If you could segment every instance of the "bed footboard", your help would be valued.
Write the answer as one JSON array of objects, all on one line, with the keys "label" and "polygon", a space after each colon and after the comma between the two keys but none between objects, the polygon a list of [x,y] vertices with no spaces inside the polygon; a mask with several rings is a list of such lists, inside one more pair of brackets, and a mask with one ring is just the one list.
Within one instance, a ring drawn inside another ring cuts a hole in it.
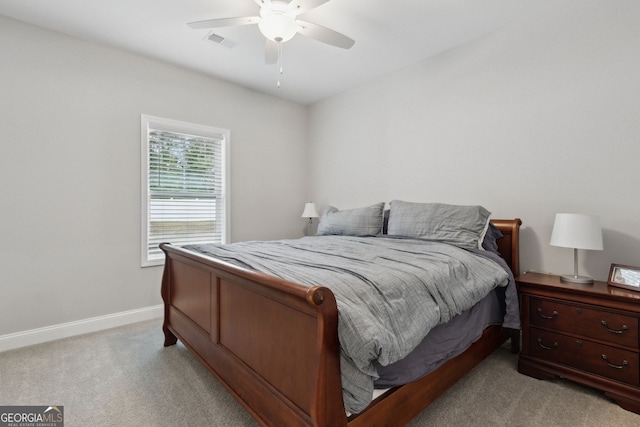
[{"label": "bed footboard", "polygon": [[342,397],[337,330],[337,308],[334,295],[329,289],[321,287],[309,288],[260,273],[252,272],[212,259],[166,244],[161,244],[166,257],[162,286],[162,296],[165,303],[165,317],[163,328],[165,335],[165,346],[173,345],[179,339],[263,426],[347,426]]}]

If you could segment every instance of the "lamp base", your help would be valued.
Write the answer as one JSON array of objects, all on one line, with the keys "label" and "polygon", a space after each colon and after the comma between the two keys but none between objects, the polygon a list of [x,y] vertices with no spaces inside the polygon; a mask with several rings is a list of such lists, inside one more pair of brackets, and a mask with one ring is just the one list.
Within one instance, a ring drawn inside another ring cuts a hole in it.
[{"label": "lamp base", "polygon": [[567,274],[560,276],[560,280],[563,282],[577,283],[584,284],[590,284],[594,282],[594,281],[591,277],[583,276],[578,276]]}]

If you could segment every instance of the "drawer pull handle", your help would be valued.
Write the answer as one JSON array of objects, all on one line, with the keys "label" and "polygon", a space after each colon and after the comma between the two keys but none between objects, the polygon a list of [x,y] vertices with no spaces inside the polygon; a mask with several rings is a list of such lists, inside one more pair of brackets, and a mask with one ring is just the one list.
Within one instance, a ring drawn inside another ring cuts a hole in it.
[{"label": "drawer pull handle", "polygon": [[626,325],[622,325],[622,329],[620,330],[616,330],[609,328],[609,327],[606,321],[602,320],[601,323],[610,333],[617,334],[621,334],[625,331],[629,329],[630,328]]},{"label": "drawer pull handle", "polygon": [[607,364],[609,366],[616,369],[621,369],[629,364],[628,361],[624,360],[623,361],[622,365],[617,365],[610,363],[606,355],[604,354],[602,354],[602,358]]},{"label": "drawer pull handle", "polygon": [[[542,345],[542,341],[539,337],[537,340],[537,341],[540,347],[547,350],[552,350],[558,347],[558,343],[557,342],[553,342],[552,346],[547,346],[543,344]],[[604,355],[603,356],[604,358]]]},{"label": "drawer pull handle", "polygon": [[542,309],[539,307],[537,309],[539,316],[545,319],[553,319],[553,318],[558,316],[558,312],[554,310],[551,316],[548,316],[542,313]]}]

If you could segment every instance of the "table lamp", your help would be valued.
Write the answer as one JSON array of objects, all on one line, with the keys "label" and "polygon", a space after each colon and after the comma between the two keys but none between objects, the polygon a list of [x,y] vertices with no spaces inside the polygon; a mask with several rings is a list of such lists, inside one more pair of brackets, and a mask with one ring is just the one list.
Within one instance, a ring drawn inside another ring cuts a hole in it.
[{"label": "table lamp", "polygon": [[309,218],[308,228],[307,235],[311,235],[311,229],[313,218],[315,218],[319,217],[315,204],[313,202],[309,202],[305,204],[305,206],[303,212],[301,216],[304,218]]},{"label": "table lamp", "polygon": [[602,231],[599,217],[592,215],[565,213],[556,214],[550,242],[552,246],[574,248],[574,275],[565,274],[560,276],[561,281],[575,283],[593,283],[593,279],[586,276],[579,276],[578,271],[578,249],[589,250],[603,250],[602,235]]}]

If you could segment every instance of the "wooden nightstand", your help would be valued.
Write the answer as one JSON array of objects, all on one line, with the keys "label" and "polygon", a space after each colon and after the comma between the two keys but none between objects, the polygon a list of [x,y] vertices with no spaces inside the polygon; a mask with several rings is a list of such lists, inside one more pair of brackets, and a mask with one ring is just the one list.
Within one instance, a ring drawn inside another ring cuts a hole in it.
[{"label": "wooden nightstand", "polygon": [[625,409],[640,414],[640,362],[639,339],[640,293],[608,286],[604,281],[591,284],[577,284],[561,282],[559,276],[531,273],[517,276],[516,280],[521,297],[523,340],[518,367],[518,372],[540,379],[546,379],[558,376],[601,390]]}]

